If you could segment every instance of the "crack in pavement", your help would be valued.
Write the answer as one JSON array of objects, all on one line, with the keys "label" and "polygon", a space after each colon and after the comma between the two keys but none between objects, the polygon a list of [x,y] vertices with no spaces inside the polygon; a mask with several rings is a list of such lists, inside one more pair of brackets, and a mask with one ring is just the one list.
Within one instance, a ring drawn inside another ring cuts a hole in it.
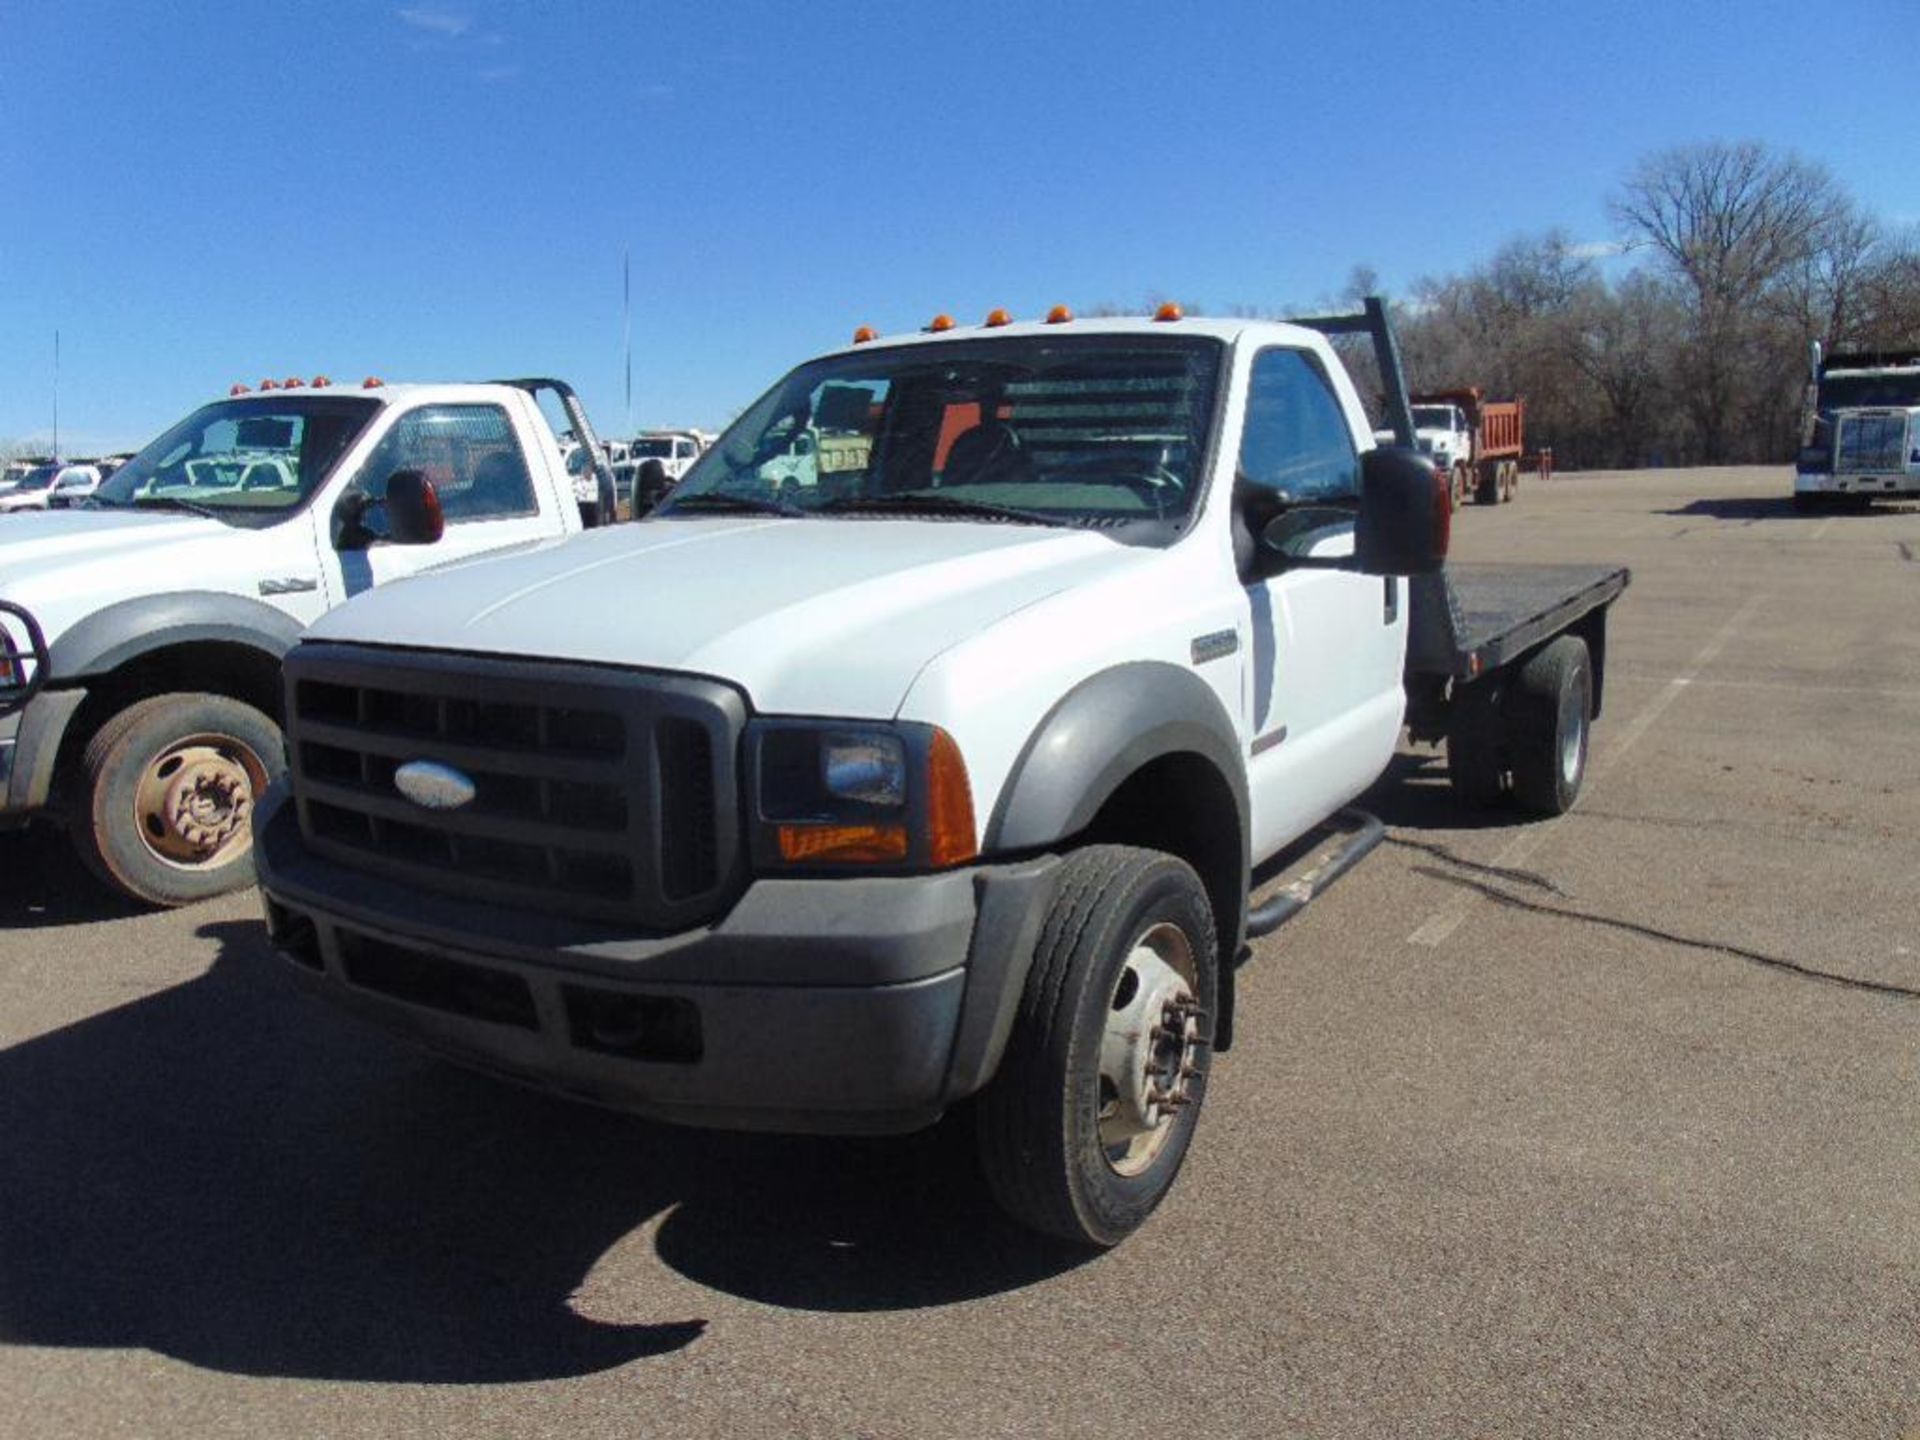
[{"label": "crack in pavement", "polygon": [[1571,898],[1557,883],[1538,873],[1498,864],[1469,860],[1438,844],[1415,840],[1391,833],[1386,838],[1386,843],[1398,847],[1422,852],[1459,868],[1502,878],[1517,883],[1544,890],[1562,898]]},{"label": "crack in pavement", "polygon": [[1830,971],[1809,964],[1727,943],[1682,935],[1650,924],[1568,907],[1551,905],[1506,891],[1494,885],[1434,867],[1417,865],[1414,872],[1477,892],[1483,898],[1511,908],[1595,925],[1682,947],[1731,957],[1762,967],[1837,986],[1906,999],[1920,1000],[1920,989]]}]

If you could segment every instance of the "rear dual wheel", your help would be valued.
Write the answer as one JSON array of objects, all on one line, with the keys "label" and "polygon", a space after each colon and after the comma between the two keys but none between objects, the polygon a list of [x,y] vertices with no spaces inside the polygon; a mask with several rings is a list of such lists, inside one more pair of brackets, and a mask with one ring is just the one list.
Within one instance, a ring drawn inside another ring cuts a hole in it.
[{"label": "rear dual wheel", "polygon": [[1492,805],[1510,796],[1521,808],[1548,817],[1570,811],[1583,787],[1588,760],[1593,699],[1592,659],[1585,641],[1576,636],[1561,636],[1530,656],[1507,681],[1496,675],[1461,687],[1452,700],[1447,744],[1450,785],[1461,800],[1475,806]]},{"label": "rear dual wheel", "polygon": [[979,1155],[988,1186],[1003,1209],[1027,1226],[1074,1243],[1103,1248],[1116,1244],[1144,1222],[1170,1189],[1188,1150],[1204,1096],[1217,994],[1217,946],[1211,905],[1197,874],[1181,860],[1156,851],[1097,844],[1068,855],[1042,931],[1003,1060],[977,1107]]}]

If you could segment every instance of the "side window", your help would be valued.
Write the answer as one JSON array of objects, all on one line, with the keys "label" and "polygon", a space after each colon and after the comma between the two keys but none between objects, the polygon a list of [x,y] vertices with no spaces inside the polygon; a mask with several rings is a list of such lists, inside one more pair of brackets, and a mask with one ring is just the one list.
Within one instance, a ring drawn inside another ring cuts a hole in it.
[{"label": "side window", "polygon": [[1239,461],[1240,474],[1251,484],[1285,493],[1294,500],[1345,498],[1358,494],[1359,460],[1346,418],[1323,372],[1310,356],[1299,350],[1276,348],[1260,352],[1253,361]]},{"label": "side window", "polygon": [[447,404],[421,407],[403,416],[380,442],[362,470],[359,486],[375,499],[383,498],[386,481],[396,470],[422,470],[438,491],[448,524],[531,515],[538,509],[532,482],[517,436],[505,411],[495,405]]}]

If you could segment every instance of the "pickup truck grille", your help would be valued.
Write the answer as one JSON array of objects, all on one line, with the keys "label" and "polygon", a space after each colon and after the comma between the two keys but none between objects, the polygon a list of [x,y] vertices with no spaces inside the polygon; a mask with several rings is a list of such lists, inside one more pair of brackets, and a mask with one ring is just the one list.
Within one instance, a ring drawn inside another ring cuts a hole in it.
[{"label": "pickup truck grille", "polygon": [[[449,654],[310,644],[298,647],[286,662],[287,732],[293,789],[304,839],[316,852],[348,866],[407,878],[430,891],[669,933],[710,920],[732,896],[740,869],[735,763],[746,708],[740,694],[721,683],[685,676]],[[400,793],[395,772],[413,760],[439,762],[473,782],[472,800],[451,809],[426,808]]]},{"label": "pickup truck grille", "polygon": [[1838,419],[1835,453],[1835,469],[1840,472],[1865,472],[1899,470],[1904,465],[1907,418],[1904,412],[1843,414]]}]

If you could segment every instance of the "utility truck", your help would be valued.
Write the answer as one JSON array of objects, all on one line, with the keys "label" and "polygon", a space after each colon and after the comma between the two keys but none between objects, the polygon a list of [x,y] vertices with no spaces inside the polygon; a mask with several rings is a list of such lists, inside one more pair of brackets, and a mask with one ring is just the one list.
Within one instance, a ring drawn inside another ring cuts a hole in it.
[{"label": "utility truck", "polygon": [[[581,1099],[693,1124],[810,1132],[907,1132],[966,1102],[990,1189],[1021,1222],[1080,1245],[1111,1246],[1143,1222],[1173,1184],[1203,1107],[1215,1055],[1232,1043],[1241,960],[1381,838],[1380,823],[1347,808],[1382,775],[1404,730],[1451,743],[1454,781],[1470,799],[1558,814],[1576,801],[1604,688],[1607,612],[1627,576],[1609,568],[1442,570],[1450,507],[1430,461],[1409,448],[1378,446],[1328,333],[1372,334],[1404,447],[1414,438],[1384,306],[1370,299],[1363,314],[1292,323],[1154,318],[988,322],[857,343],[799,366],[753,404],[646,519],[366,595],[323,618],[286,659],[289,777],[262,804],[258,859],[268,931],[289,975],[338,1006],[458,1061]],[[863,442],[794,483],[793,440],[852,428]]]},{"label": "utility truck", "polygon": [[[45,816],[65,826],[81,856],[108,884],[148,904],[176,905],[251,884],[251,816],[259,795],[282,767],[280,659],[308,624],[355,593],[436,565],[578,532],[582,524],[554,437],[535,398],[552,390],[580,433],[592,435],[573,392],[559,381],[336,386],[319,377],[263,382],[198,408],[101,483],[77,508],[14,515],[0,522],[0,828]],[[443,532],[431,547],[412,544],[390,524],[396,498],[411,485],[435,495]]]},{"label": "utility truck", "polygon": [[1817,341],[1813,347],[1810,402],[1795,477],[1794,502],[1796,509],[1810,512],[1835,501],[1868,502],[1874,497],[1920,498],[1920,350],[1864,351],[1825,355]]},{"label": "utility truck", "polygon": [[[1434,467],[1446,477],[1452,505],[1457,508],[1472,498],[1485,505],[1510,502],[1517,492],[1524,454],[1524,399],[1498,403],[1486,400],[1478,386],[1416,393],[1409,397],[1417,449],[1432,456]],[[1390,431],[1376,431],[1376,438],[1388,438]]]}]

